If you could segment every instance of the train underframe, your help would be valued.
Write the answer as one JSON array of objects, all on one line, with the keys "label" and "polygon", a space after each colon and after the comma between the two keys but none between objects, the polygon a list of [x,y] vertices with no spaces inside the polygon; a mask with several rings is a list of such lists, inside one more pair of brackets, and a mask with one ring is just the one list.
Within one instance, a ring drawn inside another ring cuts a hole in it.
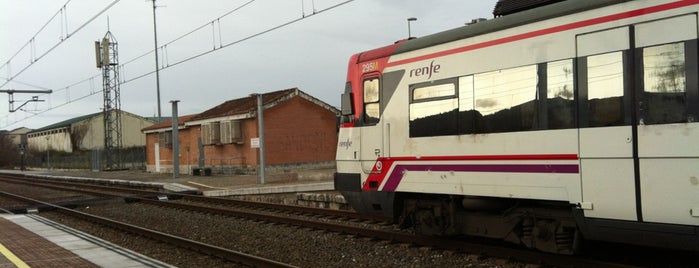
[{"label": "train underframe", "polygon": [[412,228],[417,233],[428,235],[442,235],[446,236],[463,235],[485,237],[507,241],[546,252],[561,254],[574,254],[580,252],[583,239],[578,224],[580,217],[573,206],[565,202],[469,196],[376,191],[364,191],[359,187],[360,175],[355,173],[335,173],[335,188],[342,193],[349,204],[358,212],[383,216],[391,219],[403,228]]},{"label": "train underframe", "polygon": [[506,199],[483,197],[455,196],[415,194],[403,194],[397,193],[394,200],[395,212],[401,212],[394,215],[402,228],[412,228],[418,233],[426,235],[464,235],[484,237],[498,239],[543,251],[560,254],[574,254],[578,252],[582,239],[575,221],[571,205],[566,203],[516,199]]},{"label": "train underframe", "polygon": [[351,189],[338,187],[344,185],[336,180],[336,189],[342,192],[349,204],[358,212],[384,216],[392,219],[403,228],[411,228],[417,233],[428,235],[464,235],[484,237],[510,242],[546,252],[561,254],[577,254],[583,250],[583,241],[592,240],[631,244],[649,247],[659,247],[677,250],[699,252],[699,227],[683,225],[599,219],[584,217],[582,211],[565,202],[483,197],[372,191],[362,191],[356,187]]},{"label": "train underframe", "polygon": [[573,254],[578,251],[581,239],[570,205],[565,203],[516,199],[507,199],[482,197],[411,194],[396,194],[394,208],[399,211],[397,219],[402,228],[412,228],[418,233],[426,235],[465,235],[485,237],[502,240],[547,252],[562,254]]}]

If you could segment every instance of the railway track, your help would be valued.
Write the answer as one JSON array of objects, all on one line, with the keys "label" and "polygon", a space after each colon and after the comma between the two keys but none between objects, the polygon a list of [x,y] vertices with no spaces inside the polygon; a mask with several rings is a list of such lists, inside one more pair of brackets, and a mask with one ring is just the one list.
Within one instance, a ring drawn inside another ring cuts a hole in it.
[{"label": "railway track", "polygon": [[229,261],[255,267],[295,267],[295,266],[256,256],[215,246],[177,236],[172,235],[114,220],[86,213],[30,198],[18,195],[0,191],[1,195],[24,201],[29,203],[52,207],[57,211],[64,214],[87,221],[92,222],[129,233],[145,237],[191,250],[208,255],[214,256]]},{"label": "railway track", "polygon": [[56,190],[77,192],[93,196],[105,197],[124,198],[128,201],[135,201],[152,199],[163,200],[179,200],[207,204],[214,204],[227,207],[249,208],[261,210],[275,211],[283,213],[296,214],[306,214],[355,220],[361,220],[381,222],[387,222],[391,219],[370,215],[359,214],[354,212],[341,210],[333,210],[300,206],[258,202],[216,197],[209,197],[188,193],[175,193],[162,191],[137,189],[63,181],[57,181],[42,179],[33,179],[29,180],[25,177],[3,175],[0,179],[2,181],[22,184],[54,189]]},{"label": "railway track", "polygon": [[357,237],[363,237],[375,240],[388,241],[393,244],[415,245],[422,248],[432,248],[436,250],[446,250],[454,252],[469,252],[475,254],[503,258],[525,263],[536,263],[554,266],[564,266],[629,267],[608,262],[579,258],[581,257],[545,254],[528,250],[515,249],[498,245],[492,245],[478,241],[474,242],[429,236],[421,236],[398,230],[393,226],[386,223],[385,219],[368,217],[348,212],[336,212],[320,209],[245,201],[229,199],[167,193],[156,191],[137,190],[138,196],[130,188],[127,195],[116,193],[123,190],[102,186],[96,187],[90,185],[90,189],[77,189],[81,184],[61,182],[56,185],[49,181],[32,181],[12,179],[12,183],[26,183],[31,186],[46,187],[60,191],[74,191],[91,196],[111,196],[111,198],[122,198],[131,204],[140,204],[147,211],[180,211],[184,214],[189,215],[193,213],[207,215],[213,215],[224,218],[233,218],[269,224],[292,226],[324,231]]}]

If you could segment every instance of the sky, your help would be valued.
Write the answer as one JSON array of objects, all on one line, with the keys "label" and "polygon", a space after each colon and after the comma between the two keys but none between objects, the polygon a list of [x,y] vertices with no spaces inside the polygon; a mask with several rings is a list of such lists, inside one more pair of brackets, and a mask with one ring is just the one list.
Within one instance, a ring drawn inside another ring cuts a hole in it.
[{"label": "sky", "polygon": [[[178,100],[178,115],[200,113],[228,100],[295,87],[335,107],[339,107],[346,78],[347,63],[352,54],[388,45],[408,36],[408,17],[418,18],[410,23],[411,36],[420,37],[462,26],[471,19],[484,18],[491,19],[496,0],[446,0],[434,1],[412,0],[252,0],[157,0],[156,16],[160,75],[160,103],[162,116],[171,116],[171,100]],[[100,112],[103,106],[102,79],[95,63],[94,42],[101,39],[109,31],[117,41],[120,70],[120,98],[122,110],[145,117],[157,116],[157,96],[155,68],[153,14],[152,0],[0,0],[0,90],[53,90],[50,94],[13,94],[15,109],[34,96],[42,101],[29,102],[20,110],[10,113],[9,94],[0,92],[0,130],[10,130],[21,127],[38,128],[83,115]],[[293,21],[287,25],[262,34],[257,34]]]}]

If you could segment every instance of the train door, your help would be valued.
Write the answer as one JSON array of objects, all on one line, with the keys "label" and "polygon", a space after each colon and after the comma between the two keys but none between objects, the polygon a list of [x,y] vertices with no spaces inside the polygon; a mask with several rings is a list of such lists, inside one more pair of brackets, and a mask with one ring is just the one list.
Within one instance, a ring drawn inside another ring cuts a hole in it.
[{"label": "train door", "polygon": [[697,56],[697,14],[693,14],[634,25],[634,38],[636,61],[638,120],[638,142],[640,202],[642,221],[652,222],[699,225],[699,123],[697,123],[699,112],[699,90]]},{"label": "train door", "polygon": [[631,124],[634,111],[632,96],[632,68],[630,68],[632,59],[630,38],[631,34],[631,27],[622,27],[577,36],[578,108],[580,170],[582,178],[583,200],[581,206],[586,217],[626,220],[638,221],[635,180],[634,129]]},{"label": "train door", "polygon": [[380,119],[381,115],[381,88],[380,77],[376,74],[364,75],[362,80],[364,113],[361,120],[363,120],[360,130],[360,160],[363,172],[367,174],[371,172],[378,157],[382,156],[383,152],[383,144],[382,140],[383,136]]},{"label": "train door", "polygon": [[639,221],[698,225],[699,219],[699,123],[695,123],[699,115],[699,98],[697,30],[697,17],[692,14],[581,35],[577,36],[579,117],[579,139],[584,213],[586,217]]}]

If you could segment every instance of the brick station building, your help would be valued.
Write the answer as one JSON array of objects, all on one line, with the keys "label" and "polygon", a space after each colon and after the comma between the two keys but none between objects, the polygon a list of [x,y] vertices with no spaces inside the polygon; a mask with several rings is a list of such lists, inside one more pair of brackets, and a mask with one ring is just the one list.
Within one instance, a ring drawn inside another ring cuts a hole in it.
[{"label": "brick station building", "polygon": [[[328,167],[334,165],[337,140],[337,120],[339,110],[295,88],[262,94],[265,138],[266,168],[288,169],[298,167]],[[259,162],[259,150],[251,146],[252,138],[258,138],[257,96],[251,96],[238,99],[230,100],[198,114],[181,116],[178,121],[178,131],[180,151],[179,159],[180,173],[191,173],[199,168],[210,168],[213,172],[230,174],[241,173],[253,173],[257,170]],[[168,120],[143,129],[146,136],[147,168],[148,172],[173,172],[172,122]]]}]

